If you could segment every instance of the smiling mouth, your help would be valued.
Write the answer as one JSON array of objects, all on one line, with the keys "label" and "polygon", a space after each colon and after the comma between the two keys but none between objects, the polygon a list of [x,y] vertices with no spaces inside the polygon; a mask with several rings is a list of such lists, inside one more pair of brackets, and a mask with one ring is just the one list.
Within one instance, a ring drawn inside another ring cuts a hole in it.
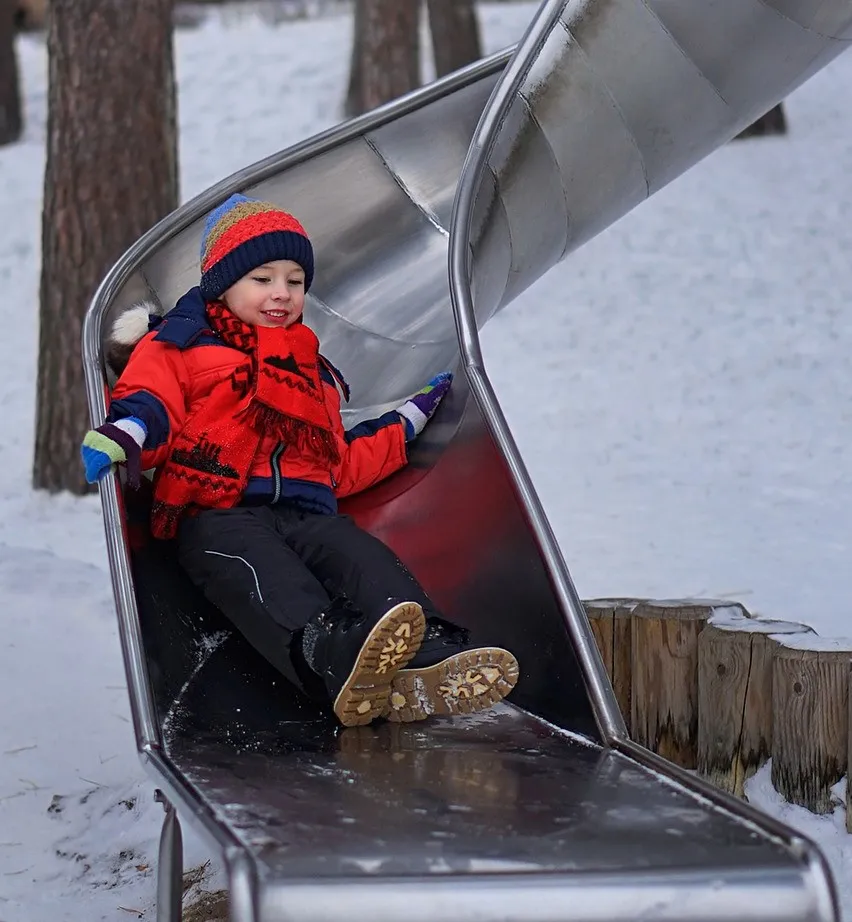
[{"label": "smiling mouth", "polygon": [[289,311],[283,310],[267,310],[262,312],[263,314],[274,319],[286,319],[289,315]]}]

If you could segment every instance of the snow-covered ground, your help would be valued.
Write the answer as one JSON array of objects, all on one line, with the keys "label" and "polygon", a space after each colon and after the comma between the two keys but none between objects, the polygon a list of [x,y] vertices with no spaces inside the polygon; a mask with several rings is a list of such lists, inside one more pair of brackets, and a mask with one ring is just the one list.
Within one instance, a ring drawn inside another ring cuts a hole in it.
[{"label": "snow-covered ground", "polygon": [[[846,56],[817,76],[789,100],[790,137],[729,145],[623,220],[538,283],[486,329],[483,344],[496,387],[582,595],[735,597],[759,614],[812,623],[823,636],[850,636],[852,498],[852,284],[852,96],[852,58]],[[0,922],[93,922],[151,915],[160,809],[135,757],[97,500],[33,494],[29,486],[33,434],[40,230],[46,99],[46,61],[42,40],[27,36],[18,42],[28,118],[25,141],[0,151],[0,276],[4,289],[0,346],[0,592],[3,610],[0,674]],[[350,23],[344,16],[279,25],[215,12],[201,29],[177,34],[183,197],[189,197],[236,169],[336,123],[346,80]],[[818,839],[831,861],[852,920],[852,840],[843,829],[842,813],[820,819],[778,801],[764,769],[748,788],[753,801]],[[534,8],[526,2],[481,7],[488,51],[519,38]],[[204,848],[189,835],[188,863],[205,860]]]}]

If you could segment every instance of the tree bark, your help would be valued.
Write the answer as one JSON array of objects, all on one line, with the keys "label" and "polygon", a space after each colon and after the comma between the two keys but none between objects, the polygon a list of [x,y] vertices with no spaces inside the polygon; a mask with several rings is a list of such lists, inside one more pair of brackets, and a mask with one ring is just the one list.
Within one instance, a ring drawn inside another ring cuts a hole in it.
[{"label": "tree bark", "polygon": [[355,0],[353,11],[353,35],[349,79],[344,107],[344,114],[348,119],[363,112],[363,70],[362,65],[363,53],[364,15],[364,0]]},{"label": "tree bark", "polygon": [[783,105],[779,103],[736,136],[735,140],[758,136],[777,135],[787,134],[787,123]]},{"label": "tree bark", "polygon": [[478,60],[482,55],[480,35],[476,12],[473,0],[427,0],[428,11],[436,74],[439,78]]},{"label": "tree bark", "polygon": [[16,9],[15,0],[0,0],[0,146],[14,142],[20,138],[23,126],[17,56],[15,46],[15,25]]},{"label": "tree bark", "polygon": [[[14,14],[16,29],[20,31],[37,31],[45,29],[47,14],[47,0],[11,0],[15,10]],[[5,0],[0,0],[1,5]]]},{"label": "tree bark", "polygon": [[420,83],[419,26],[420,0],[356,0],[353,52],[349,92],[346,105],[348,116],[361,114],[415,89]]},{"label": "tree bark", "polygon": [[55,491],[66,489],[79,494],[87,490],[79,457],[79,443],[88,424],[80,351],[82,320],[97,286],[116,259],[151,226],[177,206],[178,197],[176,112],[171,17],[173,0],[52,0],[48,20],[49,87],[46,166],[42,223],[42,259],[35,451],[33,478],[35,487]]}]

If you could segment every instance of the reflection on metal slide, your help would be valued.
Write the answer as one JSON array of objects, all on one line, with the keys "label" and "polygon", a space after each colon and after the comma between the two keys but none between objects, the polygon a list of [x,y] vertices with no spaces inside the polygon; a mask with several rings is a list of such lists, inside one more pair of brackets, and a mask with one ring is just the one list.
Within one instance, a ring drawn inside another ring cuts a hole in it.
[{"label": "reflection on metal slide", "polygon": [[314,241],[319,268],[306,313],[328,356],[347,372],[354,396],[346,422],[378,414],[447,366],[460,371],[449,397],[412,451],[411,464],[391,480],[346,502],[346,510],[400,553],[447,615],[518,654],[523,676],[510,701],[479,718],[344,729],[293,692],[196,592],[176,566],[167,543],[146,541],[137,498],[112,477],[101,488],[111,570],[139,752],[163,795],[166,811],[160,859],[159,922],[179,919],[180,829],[175,810],[205,835],[228,869],[232,918],[241,922],[418,922],[446,918],[524,922],[647,920],[822,922],[837,919],[836,895],[825,862],[811,842],[629,742],[568,572],[487,379],[477,341],[483,324],[555,263],[726,141],[845,48],[852,35],[852,0],[547,0],[518,46],[229,177],[169,216],[130,249],[102,283],[85,321],[84,354],[91,417],[102,420],[110,378],[102,342],[115,316],[143,296],[169,306],[198,279],[197,255],[202,215],[234,190],[275,201],[300,216]]}]

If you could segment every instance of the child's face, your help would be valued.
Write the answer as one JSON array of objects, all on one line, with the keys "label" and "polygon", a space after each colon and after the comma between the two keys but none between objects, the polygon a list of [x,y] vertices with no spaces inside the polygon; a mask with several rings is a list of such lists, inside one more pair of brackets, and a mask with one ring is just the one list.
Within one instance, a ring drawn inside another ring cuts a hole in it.
[{"label": "child's face", "polygon": [[303,312],[305,296],[305,272],[297,263],[289,260],[274,260],[261,266],[244,276],[224,293],[221,300],[242,321],[253,326],[287,328],[300,319]]}]

